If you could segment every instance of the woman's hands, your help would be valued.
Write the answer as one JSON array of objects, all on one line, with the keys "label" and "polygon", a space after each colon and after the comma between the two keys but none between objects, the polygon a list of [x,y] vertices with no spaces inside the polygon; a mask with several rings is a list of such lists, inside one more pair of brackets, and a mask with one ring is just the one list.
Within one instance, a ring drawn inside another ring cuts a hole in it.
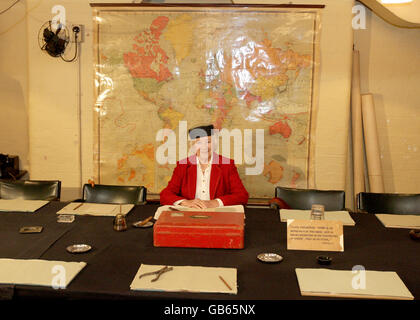
[{"label": "woman's hands", "polygon": [[191,208],[203,209],[208,208],[214,208],[219,206],[219,202],[216,200],[208,200],[194,199],[192,200],[183,200],[179,205]]}]

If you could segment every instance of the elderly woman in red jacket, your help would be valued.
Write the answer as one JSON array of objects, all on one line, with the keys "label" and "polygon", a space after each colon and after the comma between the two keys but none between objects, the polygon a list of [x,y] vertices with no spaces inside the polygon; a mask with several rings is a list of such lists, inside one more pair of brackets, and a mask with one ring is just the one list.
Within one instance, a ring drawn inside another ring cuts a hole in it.
[{"label": "elderly woman in red jacket", "polygon": [[189,135],[194,141],[195,154],[185,159],[178,161],[167,187],[160,192],[160,201],[162,205],[180,205],[193,208],[212,208],[223,206],[246,204],[249,196],[243,185],[233,160],[219,155],[214,152],[211,137],[215,128],[211,125],[198,127],[189,130]]}]

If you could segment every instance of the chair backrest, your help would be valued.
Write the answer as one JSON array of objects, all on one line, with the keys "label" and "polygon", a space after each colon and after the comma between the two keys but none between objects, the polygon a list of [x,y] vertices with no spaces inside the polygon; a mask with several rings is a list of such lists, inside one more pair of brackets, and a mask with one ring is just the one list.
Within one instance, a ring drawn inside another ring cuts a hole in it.
[{"label": "chair backrest", "polygon": [[407,194],[385,193],[374,193],[362,192],[357,195],[357,205],[358,211],[366,212],[371,213],[381,213],[404,214],[420,214],[420,194]]},{"label": "chair backrest", "polygon": [[83,188],[83,201],[93,203],[104,203],[127,204],[142,204],[146,203],[146,199],[147,189],[142,186],[133,186],[101,185],[95,184],[93,187],[89,184],[85,184]]},{"label": "chair backrest", "polygon": [[320,204],[324,205],[326,211],[336,211],[345,210],[345,192],[340,190],[326,190],[304,189],[296,189],[292,188],[276,187],[275,190],[275,197],[283,200],[293,209],[306,210],[310,210],[313,204]]},{"label": "chair backrest", "polygon": [[10,181],[0,180],[0,199],[13,199],[20,198],[26,200],[46,200],[50,201],[55,200],[60,200],[61,190],[61,181],[46,181],[24,180]]}]

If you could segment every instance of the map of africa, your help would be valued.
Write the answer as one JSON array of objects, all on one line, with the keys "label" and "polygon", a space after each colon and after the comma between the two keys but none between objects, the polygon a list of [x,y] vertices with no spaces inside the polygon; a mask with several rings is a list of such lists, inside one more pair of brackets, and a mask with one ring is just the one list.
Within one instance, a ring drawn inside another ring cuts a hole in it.
[{"label": "map of africa", "polygon": [[[96,9],[97,28],[95,54],[97,61],[95,81],[97,90],[95,110],[95,157],[96,181],[103,184],[132,185],[144,185],[148,190],[148,195],[157,195],[167,185],[175,165],[158,163],[155,158],[157,149],[163,142],[155,139],[159,129],[172,129],[178,135],[179,121],[187,121],[189,128],[199,125],[211,124],[220,129],[252,129],[255,137],[256,129],[264,129],[264,165],[259,175],[245,175],[245,168],[253,166],[245,163],[237,163],[238,171],[251,198],[270,198],[274,196],[274,186],[305,188],[308,186],[311,112],[313,108],[313,82],[315,71],[314,57],[317,43],[317,12],[292,10],[254,10],[235,8],[212,9],[163,7],[159,8],[135,8],[130,10]],[[224,155],[233,158],[233,153]]]}]

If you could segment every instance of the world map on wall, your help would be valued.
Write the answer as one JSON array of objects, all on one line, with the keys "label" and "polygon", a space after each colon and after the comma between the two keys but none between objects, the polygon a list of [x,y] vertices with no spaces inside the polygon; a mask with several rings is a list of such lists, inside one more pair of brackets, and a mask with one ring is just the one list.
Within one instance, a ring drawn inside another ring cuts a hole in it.
[{"label": "world map on wall", "polygon": [[[303,188],[308,185],[309,163],[310,125],[313,100],[314,59],[317,33],[317,12],[283,10],[271,10],[265,11],[229,9],[219,10],[154,9],[144,10],[138,8],[131,10],[99,10],[95,12],[97,27],[95,54],[97,60],[95,80],[97,91],[95,110],[95,162],[98,181],[103,184],[130,185],[144,185],[148,190],[148,194],[158,194],[167,185],[175,165],[156,162],[156,151],[163,142],[156,139],[157,132],[162,129],[170,129],[179,134],[180,121],[186,121],[189,128],[199,125],[212,124],[219,129],[251,129],[255,136],[256,129],[264,129],[264,162],[259,175],[247,175],[245,169],[253,166],[237,160],[237,167],[245,187],[253,198],[265,198],[274,196],[274,185]],[[234,159],[234,153],[223,154]]]}]

